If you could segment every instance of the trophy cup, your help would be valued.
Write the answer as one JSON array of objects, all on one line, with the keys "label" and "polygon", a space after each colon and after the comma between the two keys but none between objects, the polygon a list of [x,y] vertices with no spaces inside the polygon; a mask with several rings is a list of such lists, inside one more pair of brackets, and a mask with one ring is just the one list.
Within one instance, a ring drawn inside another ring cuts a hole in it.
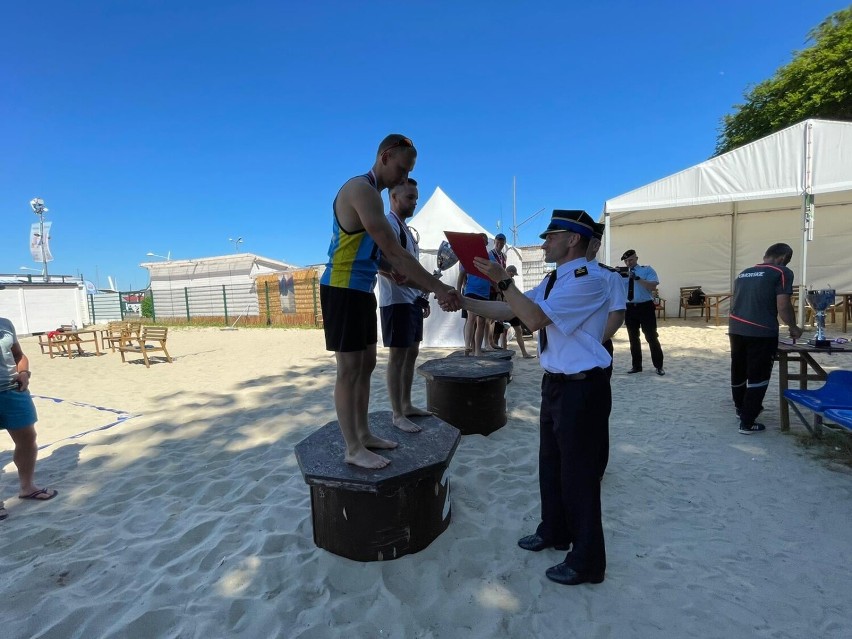
[{"label": "trophy cup", "polygon": [[433,273],[434,276],[440,279],[442,275],[442,271],[449,269],[458,262],[458,258],[451,247],[448,241],[444,240],[441,243],[437,251],[437,269]]},{"label": "trophy cup", "polygon": [[831,340],[825,338],[825,321],[826,309],[835,303],[835,289],[824,289],[822,290],[811,290],[807,291],[807,304],[814,310],[816,317],[817,332],[814,339],[808,340],[808,344],[820,348],[831,348]]}]

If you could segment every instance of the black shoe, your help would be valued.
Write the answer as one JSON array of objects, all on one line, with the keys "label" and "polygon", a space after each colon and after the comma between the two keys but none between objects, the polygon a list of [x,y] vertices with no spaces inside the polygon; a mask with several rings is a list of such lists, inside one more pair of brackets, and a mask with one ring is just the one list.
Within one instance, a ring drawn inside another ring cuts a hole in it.
[{"label": "black shoe", "polygon": [[750,425],[746,425],[740,422],[739,431],[740,434],[750,435],[756,433],[765,431],[765,425],[758,423],[754,423]]},{"label": "black shoe", "polygon": [[545,540],[536,533],[533,534],[526,536],[518,540],[518,546],[525,550],[536,552],[550,548],[554,548],[557,550],[568,550],[571,544],[555,544]]},{"label": "black shoe", "polygon": [[563,562],[546,570],[546,577],[552,581],[564,585],[578,585],[584,583],[591,583],[596,584],[604,581],[604,572],[582,573],[578,572]]},{"label": "black shoe", "polygon": [[626,372],[628,373],[626,374],[633,374],[642,372],[642,369],[640,368],[635,368],[635,367]]},{"label": "black shoe", "polygon": [[663,368],[661,366],[660,368],[656,368],[656,371],[657,375],[662,376],[663,376],[666,374]]}]

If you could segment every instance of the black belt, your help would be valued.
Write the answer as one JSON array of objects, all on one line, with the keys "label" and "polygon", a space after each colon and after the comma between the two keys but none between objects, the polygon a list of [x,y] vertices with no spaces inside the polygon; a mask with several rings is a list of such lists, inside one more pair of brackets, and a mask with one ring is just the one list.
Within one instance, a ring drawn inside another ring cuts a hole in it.
[{"label": "black belt", "polygon": [[545,372],[544,377],[546,380],[554,382],[560,382],[579,381],[595,375],[603,373],[604,369],[596,367],[585,371],[569,374]]}]

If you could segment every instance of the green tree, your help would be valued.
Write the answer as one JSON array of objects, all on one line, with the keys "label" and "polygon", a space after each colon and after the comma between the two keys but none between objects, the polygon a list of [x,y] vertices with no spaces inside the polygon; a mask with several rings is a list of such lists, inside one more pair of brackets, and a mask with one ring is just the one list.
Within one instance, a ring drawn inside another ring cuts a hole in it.
[{"label": "green tree", "polygon": [[153,298],[150,290],[146,291],[141,304],[141,313],[142,317],[149,318],[153,318],[154,311]]},{"label": "green tree", "polygon": [[746,103],[735,105],[733,114],[725,115],[717,141],[715,155],[721,154],[809,118],[852,120],[852,5],[829,17],[809,33],[806,42],[813,42],[812,46],[795,53],[791,62],[777,70],[773,77],[754,86],[744,94]]}]

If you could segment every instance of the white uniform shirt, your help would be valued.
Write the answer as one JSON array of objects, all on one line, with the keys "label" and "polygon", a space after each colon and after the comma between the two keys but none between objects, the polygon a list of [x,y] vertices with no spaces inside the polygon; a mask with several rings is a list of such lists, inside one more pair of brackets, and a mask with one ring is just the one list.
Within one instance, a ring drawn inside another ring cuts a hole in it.
[{"label": "white uniform shirt", "polygon": [[541,366],[548,372],[570,374],[577,373],[597,367],[605,368],[611,364],[611,357],[601,343],[609,310],[608,283],[601,269],[593,266],[581,257],[557,267],[557,279],[547,298],[544,298],[548,278],[525,295],[536,303],[553,323],[547,327],[548,347],[542,352],[539,344]]},{"label": "white uniform shirt", "polygon": [[597,267],[606,280],[608,285],[608,293],[609,305],[608,312],[621,311],[626,310],[626,291],[621,279],[623,279],[619,273],[603,266],[595,259],[588,263]]},{"label": "white uniform shirt", "polygon": [[[395,304],[413,303],[421,293],[419,289],[396,284],[392,279],[380,274],[378,277],[380,306],[383,307]],[[398,240],[404,236],[406,250],[413,255],[415,259],[419,259],[419,248],[406,224],[398,218],[396,213],[392,211],[386,216]]]}]

